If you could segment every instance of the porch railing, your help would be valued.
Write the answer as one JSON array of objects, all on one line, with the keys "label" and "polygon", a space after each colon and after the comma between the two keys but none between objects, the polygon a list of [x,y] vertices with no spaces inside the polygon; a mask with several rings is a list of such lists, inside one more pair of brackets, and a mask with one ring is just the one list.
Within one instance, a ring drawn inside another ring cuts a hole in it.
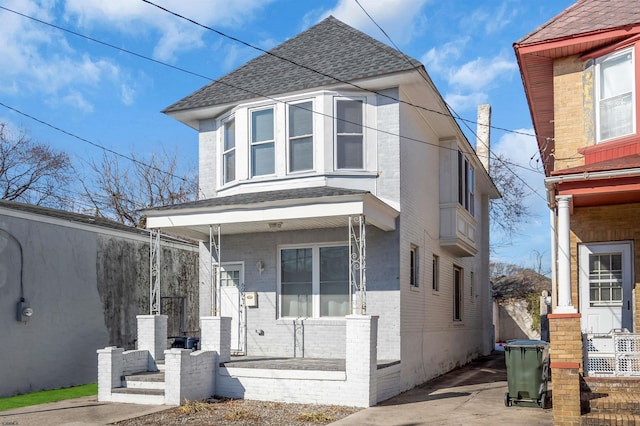
[{"label": "porch railing", "polygon": [[625,330],[613,330],[607,334],[599,334],[587,333],[583,334],[584,370],[586,375],[592,377],[640,377],[640,334],[631,333]]}]

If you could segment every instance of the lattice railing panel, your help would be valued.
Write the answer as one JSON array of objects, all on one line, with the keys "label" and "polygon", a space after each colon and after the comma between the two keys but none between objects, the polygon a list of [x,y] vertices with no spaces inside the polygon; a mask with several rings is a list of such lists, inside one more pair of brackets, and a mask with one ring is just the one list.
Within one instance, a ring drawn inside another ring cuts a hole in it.
[{"label": "lattice railing panel", "polygon": [[633,377],[640,376],[640,334],[634,334],[624,331],[613,331],[608,334],[584,334],[584,357],[585,371],[588,376],[595,377]]}]

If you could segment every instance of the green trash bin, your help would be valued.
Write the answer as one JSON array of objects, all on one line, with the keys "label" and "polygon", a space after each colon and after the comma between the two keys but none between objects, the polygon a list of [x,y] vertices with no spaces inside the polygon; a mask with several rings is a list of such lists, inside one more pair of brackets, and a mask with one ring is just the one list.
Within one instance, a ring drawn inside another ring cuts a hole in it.
[{"label": "green trash bin", "polygon": [[505,353],[505,360],[507,371],[508,391],[504,397],[505,406],[509,407],[513,404],[527,406],[538,406],[546,409],[547,401],[547,386],[549,378],[549,343],[539,340],[518,339],[509,341],[504,345]]}]

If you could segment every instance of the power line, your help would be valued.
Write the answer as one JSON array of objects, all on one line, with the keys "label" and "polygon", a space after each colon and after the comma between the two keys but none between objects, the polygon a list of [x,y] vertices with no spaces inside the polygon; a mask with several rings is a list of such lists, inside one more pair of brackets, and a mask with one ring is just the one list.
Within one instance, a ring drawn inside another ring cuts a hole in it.
[{"label": "power line", "polygon": [[[162,6],[156,4],[149,0],[140,0],[178,18],[215,33],[223,37],[265,54],[320,75],[324,77],[329,78],[343,84],[349,85],[357,89],[378,95],[385,98],[433,113],[453,118],[456,118],[452,114],[428,108],[411,102],[405,101],[375,90],[367,89],[352,82],[346,81],[295,61],[254,45],[250,43],[203,24]],[[538,138],[544,137],[539,135],[493,126],[489,126],[496,130]],[[459,120],[474,124],[478,124],[476,121],[460,117],[456,117]]]}]

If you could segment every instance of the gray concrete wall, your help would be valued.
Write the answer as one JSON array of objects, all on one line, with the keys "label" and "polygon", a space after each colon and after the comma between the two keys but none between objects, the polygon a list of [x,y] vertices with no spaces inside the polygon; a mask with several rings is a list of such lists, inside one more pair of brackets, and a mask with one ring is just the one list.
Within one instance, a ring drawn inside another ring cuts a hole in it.
[{"label": "gray concrete wall", "polygon": [[[0,397],[40,390],[97,382],[97,349],[110,345],[130,346],[135,339],[135,314],[148,313],[148,277],[149,259],[148,246],[136,233],[127,239],[128,232],[120,232],[40,215],[13,212],[8,209],[0,209],[0,228],[15,237],[23,248],[23,277],[24,297],[35,313],[27,323],[16,322],[16,306],[20,296],[20,247],[14,239],[0,231]],[[172,292],[189,295],[193,314],[188,326],[197,328],[197,280],[196,252],[190,252],[191,260],[185,262],[181,250],[163,252],[168,277],[174,276],[164,294]]]}]

